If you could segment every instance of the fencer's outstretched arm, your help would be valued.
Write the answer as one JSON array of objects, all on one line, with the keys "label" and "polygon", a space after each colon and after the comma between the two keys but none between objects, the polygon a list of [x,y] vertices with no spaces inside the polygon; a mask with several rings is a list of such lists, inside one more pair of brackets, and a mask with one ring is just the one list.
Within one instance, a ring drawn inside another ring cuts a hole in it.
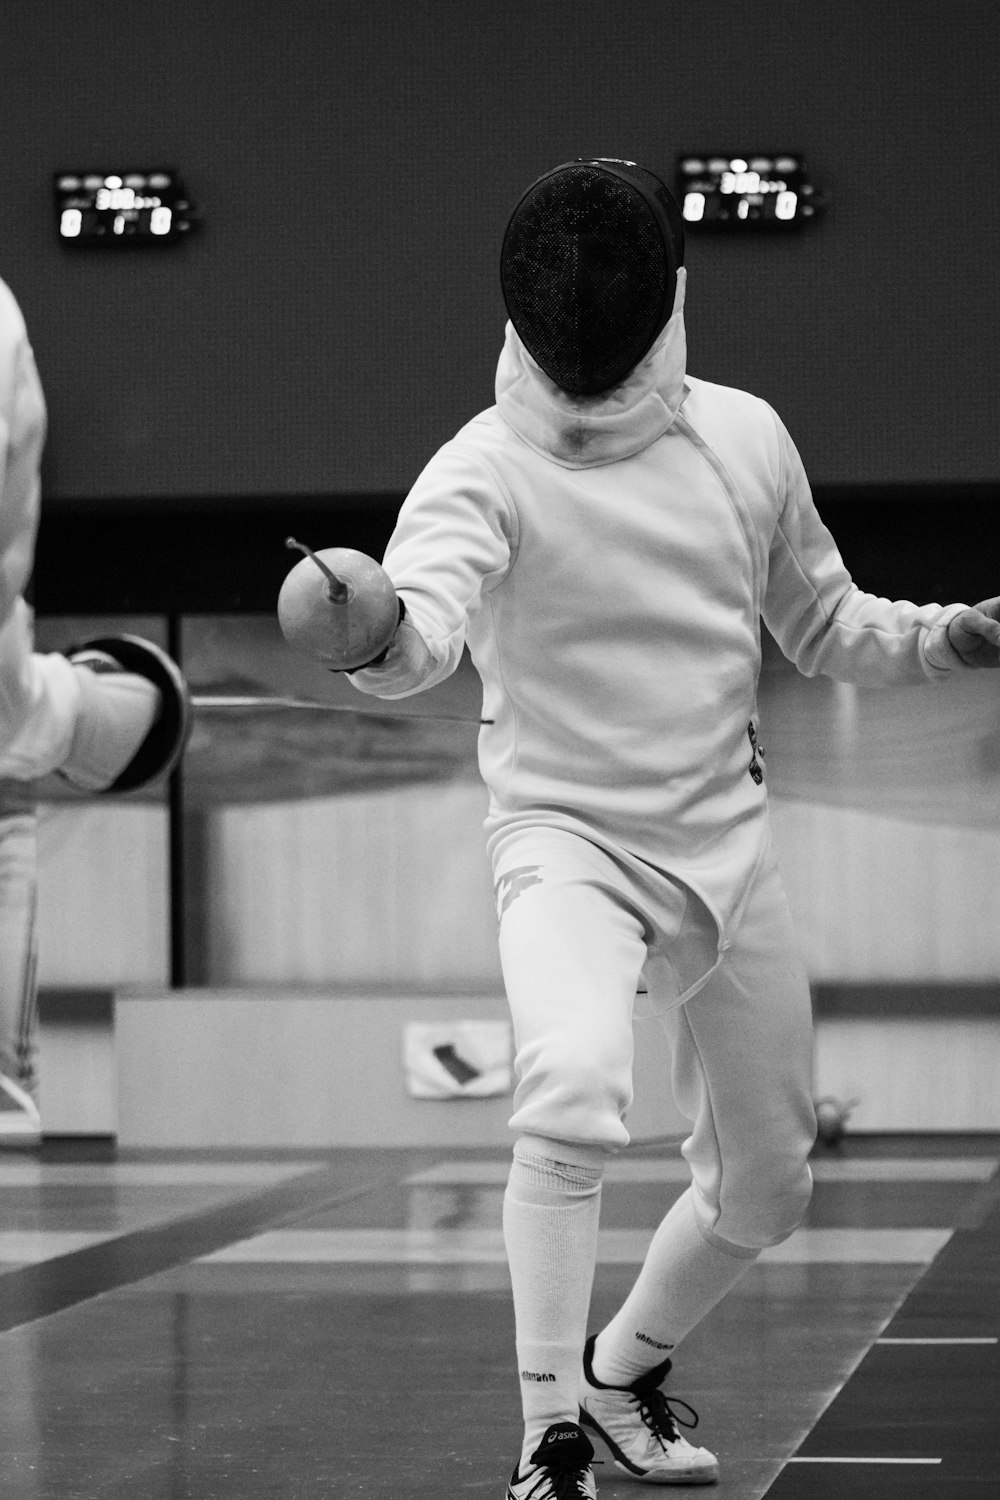
[{"label": "fencer's outstretched arm", "polygon": [[841,681],[873,686],[944,679],[951,671],[972,665],[996,666],[1000,633],[990,612],[998,603],[992,600],[972,609],[963,603],[917,605],[905,600],[890,600],[864,592],[853,581],[835,541],[816,510],[801,459],[781,420],[772,412],[778,435],[776,475],[780,513],[770,542],[767,585],[761,610],[765,622],[785,654],[805,676],[822,674]]},{"label": "fencer's outstretched arm", "polygon": [[[835,541],[816,510],[801,460],[781,420],[771,413],[776,516],[767,540],[767,574],[761,613],[785,654],[806,675],[824,674],[839,680],[874,686],[944,679],[953,670],[974,665],[1000,665],[1000,607],[995,600],[973,608],[963,603],[921,605],[867,594],[853,582]],[[383,562],[407,610],[383,662],[350,678],[360,691],[388,698],[403,697],[435,684],[456,670],[472,615],[489,607],[490,592],[515,564],[520,535],[517,511],[489,460],[490,429],[475,433],[478,418],[466,428],[474,442],[452,441],[434,455],[404,502]]]},{"label": "fencer's outstretched arm", "polygon": [[362,692],[389,699],[407,696],[437,684],[456,670],[461,659],[470,615],[484,606],[491,587],[506,574],[517,546],[517,514],[496,476],[475,453],[453,442],[440,450],[421,473],[402,506],[383,563],[405,605],[405,614],[381,664],[352,674],[350,680]]},{"label": "fencer's outstretched arm", "polygon": [[78,719],[81,691],[74,667],[62,655],[33,653],[32,614],[23,596],[33,567],[40,498],[40,464],[47,424],[45,400],[22,313],[10,289],[0,281],[0,433],[4,439],[0,478],[0,776],[20,780],[35,779],[62,765],[69,756]]}]

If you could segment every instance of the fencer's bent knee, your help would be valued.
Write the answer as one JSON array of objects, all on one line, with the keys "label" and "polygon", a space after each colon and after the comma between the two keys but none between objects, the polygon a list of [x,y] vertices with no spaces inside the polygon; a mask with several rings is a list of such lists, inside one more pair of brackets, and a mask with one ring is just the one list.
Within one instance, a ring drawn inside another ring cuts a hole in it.
[{"label": "fencer's bent knee", "polygon": [[762,1227],[768,1236],[763,1246],[777,1244],[788,1238],[801,1224],[805,1216],[811,1199],[813,1182],[808,1161],[802,1160],[779,1175],[771,1193],[766,1195],[765,1206],[770,1212],[764,1218]]},{"label": "fencer's bent knee", "polygon": [[694,1208],[699,1225],[708,1240],[731,1253],[757,1252],[786,1240],[803,1222],[812,1194],[812,1176],[808,1160],[804,1157],[769,1163],[755,1173],[732,1166],[723,1174],[722,1192],[717,1195],[702,1189],[695,1171]]}]

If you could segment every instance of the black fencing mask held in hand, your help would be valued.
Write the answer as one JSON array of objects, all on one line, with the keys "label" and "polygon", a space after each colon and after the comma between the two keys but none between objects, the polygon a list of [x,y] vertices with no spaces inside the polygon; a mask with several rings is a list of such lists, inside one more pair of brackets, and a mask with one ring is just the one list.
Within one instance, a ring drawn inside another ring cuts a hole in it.
[{"label": "black fencing mask held in hand", "polygon": [[683,264],[684,232],[681,211],[665,185],[651,172],[630,162],[608,159],[578,160],[559,165],[536,180],[522,196],[508,223],[501,254],[501,283],[508,315],[528,353],[555,384],[573,395],[596,395],[620,383],[649,351],[672,314],[678,267]]}]

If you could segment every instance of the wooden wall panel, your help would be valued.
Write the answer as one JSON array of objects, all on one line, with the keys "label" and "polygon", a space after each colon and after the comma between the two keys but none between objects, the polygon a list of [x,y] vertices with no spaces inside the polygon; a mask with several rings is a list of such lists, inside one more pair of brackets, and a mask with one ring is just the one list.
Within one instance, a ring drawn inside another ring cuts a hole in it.
[{"label": "wooden wall panel", "polygon": [[853,1104],[848,1122],[849,1129],[857,1131],[997,1131],[1000,1127],[1000,1019],[948,1018],[884,1022],[875,1017],[867,1019],[823,1020],[817,1027],[814,1095],[818,1098],[828,1095]]},{"label": "wooden wall panel", "polygon": [[[211,904],[209,972],[213,983],[382,983],[454,987],[499,981],[492,896],[481,827],[485,798],[477,786],[466,784],[340,799],[223,810],[213,820],[209,897]],[[772,826],[810,974],[815,979],[982,980],[1000,975],[1000,887],[990,874],[1000,866],[1000,831],[928,824],[774,797]]]},{"label": "wooden wall panel", "polygon": [[772,797],[772,829],[811,978],[819,980],[990,980],[1000,975],[1000,831],[917,823],[848,808],[836,808]]},{"label": "wooden wall panel", "polygon": [[[275,987],[224,991],[205,989],[118,996],[116,1027],[119,1106],[118,1140],[124,1147],[201,1148],[509,1145],[510,1096],[443,1101],[413,1098],[405,1091],[402,1038],[408,1022],[507,1018],[503,994],[456,994],[446,997],[378,991],[334,996]],[[635,1076],[636,1098],[627,1123],[634,1140],[648,1140],[681,1134],[685,1124],[672,1102],[667,1044],[658,1023],[648,1018],[638,1022]]]},{"label": "wooden wall panel", "polygon": [[167,809],[154,805],[88,801],[76,806],[65,803],[41,804],[39,820],[39,976],[41,985],[63,986],[165,983],[169,964],[167,840]]},{"label": "wooden wall panel", "polygon": [[[482,830],[485,796],[476,783],[460,783],[359,796],[221,809],[211,816],[202,928],[207,934],[207,975],[212,984],[396,985],[448,989],[500,985],[495,916]],[[814,980],[990,980],[1000,976],[1000,832],[915,822],[773,796],[772,827],[809,971]],[[166,813],[156,806],[92,804],[43,806],[39,835],[41,977],[45,985],[162,983],[168,974]]]},{"label": "wooden wall panel", "polygon": [[477,783],[460,782],[444,786],[220,810],[212,816],[207,887],[210,979],[215,985],[260,983],[411,986],[447,990],[500,985],[495,912],[482,828],[486,794]]}]

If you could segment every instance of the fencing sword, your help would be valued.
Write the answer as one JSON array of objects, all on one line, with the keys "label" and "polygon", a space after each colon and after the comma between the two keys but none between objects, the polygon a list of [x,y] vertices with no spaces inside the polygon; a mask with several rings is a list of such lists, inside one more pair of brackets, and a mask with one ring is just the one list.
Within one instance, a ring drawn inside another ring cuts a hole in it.
[{"label": "fencing sword", "polygon": [[203,693],[193,692],[190,699],[192,707],[196,712],[221,712],[243,710],[260,710],[305,711],[349,714],[357,717],[404,722],[410,720],[482,726],[494,724],[496,720],[459,714],[439,713],[393,713],[368,707],[339,704],[290,695]]}]

